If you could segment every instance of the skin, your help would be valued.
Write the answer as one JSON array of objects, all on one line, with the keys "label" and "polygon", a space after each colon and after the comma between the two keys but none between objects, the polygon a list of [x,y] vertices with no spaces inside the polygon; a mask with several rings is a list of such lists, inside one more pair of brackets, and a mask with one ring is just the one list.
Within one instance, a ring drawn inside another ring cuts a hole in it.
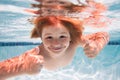
[{"label": "skin", "polygon": [[[75,53],[76,49],[78,46],[82,46],[85,54],[87,57],[92,58],[96,57],[103,47],[108,43],[109,39],[109,37],[107,33],[105,32],[100,32],[88,35],[82,35],[81,40],[78,44],[71,44],[71,37],[69,31],[62,25],[58,23],[59,24],[48,26],[44,26],[43,30],[42,31],[42,35],[40,38],[42,39],[42,43],[38,48],[34,48],[28,51],[21,55],[4,61],[0,62],[0,80],[4,80],[10,77],[11,77],[23,74],[34,74],[39,73],[42,68],[45,68],[49,70],[55,70],[61,67],[68,65],[72,60]],[[64,2],[54,3],[47,2],[44,4],[50,5],[50,6],[54,4],[65,5],[70,5],[72,4],[68,2],[62,3]],[[97,9],[99,11],[96,11],[92,12],[93,15],[98,14],[102,11],[104,11],[104,7],[99,7],[101,8]],[[40,14],[39,11],[29,10],[30,9],[24,11],[30,12],[36,14]],[[90,5],[90,3],[93,7],[93,0],[87,0],[88,5]],[[62,9],[62,7],[58,6],[52,6],[53,8],[57,10],[58,9]],[[87,8],[88,12],[89,12],[89,7],[88,10]],[[86,20],[86,22],[90,22],[88,21]],[[60,0],[63,1],[65,0]],[[38,1],[40,0],[36,0]],[[39,5],[38,6],[39,8]],[[86,11],[86,8],[85,9]]]},{"label": "skin", "polygon": [[[40,54],[42,53],[42,57],[43,55],[45,59],[45,62],[44,67],[50,70],[56,69],[58,68],[66,65],[71,61],[74,54],[75,50],[73,47],[73,46],[70,45],[71,38],[70,37],[69,31],[62,25],[61,24],[57,24],[57,25],[44,27],[42,32],[42,36],[41,38],[43,43],[44,44],[40,45],[40,49],[42,52]],[[71,50],[72,47],[73,49]],[[51,64],[52,62],[52,66]]]},{"label": "skin", "polygon": [[41,37],[42,43],[38,48],[40,49],[34,48],[28,51],[21,55],[14,58],[12,58],[2,62],[0,62],[0,79],[3,80],[8,78],[11,77],[18,75],[25,74],[34,74],[39,73],[42,68],[45,68],[49,70],[55,70],[61,67],[68,65],[72,60],[74,56],[76,48],[79,46],[82,46],[87,57],[92,58],[96,57],[102,48],[106,45],[109,40],[109,37],[107,33],[105,32],[99,32],[94,34],[86,35],[82,36],[81,39],[82,39],[80,43],[78,44],[72,44],[70,43],[71,39],[69,31],[62,25],[58,23],[58,24],[51,26],[44,26],[43,30],[42,31],[42,35]]}]

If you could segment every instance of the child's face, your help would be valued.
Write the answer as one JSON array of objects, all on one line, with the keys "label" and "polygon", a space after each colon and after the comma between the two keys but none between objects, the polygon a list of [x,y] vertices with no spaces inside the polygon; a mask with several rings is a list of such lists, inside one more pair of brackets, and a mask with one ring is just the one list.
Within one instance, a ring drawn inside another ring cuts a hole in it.
[{"label": "child's face", "polygon": [[57,56],[62,55],[59,53],[64,53],[69,46],[70,44],[70,39],[71,41],[69,32],[63,25],[59,24],[56,24],[58,25],[50,26],[45,26],[42,31],[42,35],[41,38],[45,49],[50,53],[52,54],[50,55]]}]

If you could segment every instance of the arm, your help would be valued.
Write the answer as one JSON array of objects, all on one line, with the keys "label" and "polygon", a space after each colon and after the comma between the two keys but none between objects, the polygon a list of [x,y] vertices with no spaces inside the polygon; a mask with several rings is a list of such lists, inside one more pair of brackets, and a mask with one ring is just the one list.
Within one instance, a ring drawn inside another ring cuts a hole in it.
[{"label": "arm", "polygon": [[86,35],[82,37],[83,44],[82,45],[84,49],[85,54],[89,57],[91,57],[91,58],[96,56],[102,49],[109,41],[109,36],[107,32],[97,32],[97,33]]},{"label": "arm", "polygon": [[4,79],[12,76],[16,76],[14,75],[25,73],[23,72],[24,70],[24,63],[21,59],[21,63],[19,60],[19,57],[14,57],[16,58],[9,59],[2,62],[0,62],[0,79]]},{"label": "arm", "polygon": [[19,56],[6,60],[2,62],[0,62],[0,80],[3,79],[4,79],[15,76],[23,74],[31,74],[39,72],[42,66],[43,62],[43,57],[39,55],[36,55],[34,54],[35,52],[34,48],[33,50],[27,52]]}]

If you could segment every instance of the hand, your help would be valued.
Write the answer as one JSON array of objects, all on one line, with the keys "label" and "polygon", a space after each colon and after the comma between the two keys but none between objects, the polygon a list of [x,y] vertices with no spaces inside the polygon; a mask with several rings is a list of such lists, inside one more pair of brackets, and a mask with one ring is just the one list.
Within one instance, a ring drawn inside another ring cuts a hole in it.
[{"label": "hand", "polygon": [[95,41],[90,40],[88,41],[87,41],[84,47],[84,51],[87,57],[88,56],[89,58],[93,58],[96,57],[99,52],[98,46],[97,45]]},{"label": "hand", "polygon": [[39,55],[29,54],[27,54],[24,61],[25,66],[25,70],[28,74],[32,74],[40,72],[40,71],[43,66],[43,61],[44,63],[43,56]]}]

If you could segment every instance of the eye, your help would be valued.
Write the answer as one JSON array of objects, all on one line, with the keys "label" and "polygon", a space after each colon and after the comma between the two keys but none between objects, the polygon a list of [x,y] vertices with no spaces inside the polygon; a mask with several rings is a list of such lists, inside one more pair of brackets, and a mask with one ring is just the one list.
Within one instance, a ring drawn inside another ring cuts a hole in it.
[{"label": "eye", "polygon": [[65,38],[67,37],[63,35],[61,36],[59,37],[61,38]]},{"label": "eye", "polygon": [[52,39],[53,37],[52,36],[48,36],[48,37],[45,38],[47,39]]},{"label": "eye", "polygon": [[65,4],[65,2],[60,1],[59,4]]},{"label": "eye", "polygon": [[47,3],[53,3],[53,1],[47,1]]}]

